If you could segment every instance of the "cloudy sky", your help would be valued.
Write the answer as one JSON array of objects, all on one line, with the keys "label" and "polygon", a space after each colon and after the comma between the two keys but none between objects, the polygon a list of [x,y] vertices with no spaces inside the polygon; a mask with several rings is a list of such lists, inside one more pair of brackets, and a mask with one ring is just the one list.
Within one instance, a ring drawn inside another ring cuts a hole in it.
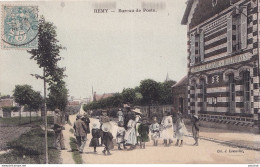
[{"label": "cloudy sky", "polygon": [[[144,1],[136,0],[106,0],[106,2],[116,2],[116,7],[115,12],[101,13],[94,13],[95,4],[102,1],[83,1],[29,2],[25,4],[39,5],[39,14],[43,14],[46,20],[53,22],[57,28],[58,38],[61,44],[68,49],[61,52],[61,54],[64,59],[60,62],[60,66],[66,67],[66,75],[68,76],[65,80],[71,96],[78,97],[89,97],[92,93],[92,86],[97,93],[121,92],[123,88],[139,86],[140,81],[144,79],[150,78],[160,82],[165,80],[167,72],[170,78],[177,81],[181,79],[187,72],[186,63],[186,27],[180,24],[185,8],[185,0],[163,0],[159,1],[151,0]],[[11,94],[16,84],[31,84],[35,90],[43,92],[43,84],[41,80],[37,80],[29,74],[35,73],[42,74],[42,71],[33,60],[29,60],[30,56],[25,50],[6,50],[0,49],[0,90],[1,94]],[[124,13],[117,12],[118,10],[142,8],[141,2],[153,2],[165,4],[165,8],[156,12]]]}]

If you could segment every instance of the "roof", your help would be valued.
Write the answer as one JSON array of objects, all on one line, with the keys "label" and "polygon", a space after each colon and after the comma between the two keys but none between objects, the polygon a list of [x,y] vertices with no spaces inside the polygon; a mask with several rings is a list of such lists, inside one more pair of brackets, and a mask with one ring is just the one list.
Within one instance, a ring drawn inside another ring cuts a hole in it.
[{"label": "roof", "polygon": [[189,0],[186,2],[187,6],[185,10],[185,12],[181,22],[181,24],[186,25],[188,21],[188,16],[189,18],[190,11],[192,7],[193,1],[195,0]]},{"label": "roof", "polygon": [[[190,24],[190,28],[192,28],[196,26],[210,18],[228,8],[232,5],[229,0],[217,0],[217,2],[216,6],[213,7],[212,5],[212,1],[210,0],[198,0],[198,3],[195,9],[194,8],[194,13]],[[187,3],[186,9],[184,15],[180,24],[187,25],[189,16],[192,9],[193,4],[195,0],[188,0]],[[233,5],[234,4],[240,1],[242,2],[242,0],[232,0]]]},{"label": "roof", "polygon": [[93,99],[94,101],[98,101],[102,99],[110,97],[114,95],[114,93],[110,93],[98,94],[95,93]]},{"label": "roof", "polygon": [[185,76],[178,82],[172,86],[172,88],[180,86],[183,86],[187,84],[188,80],[188,76],[187,75]]},{"label": "roof", "polygon": [[14,102],[14,100],[12,99],[1,99],[0,102],[0,108],[5,107],[12,107]]}]

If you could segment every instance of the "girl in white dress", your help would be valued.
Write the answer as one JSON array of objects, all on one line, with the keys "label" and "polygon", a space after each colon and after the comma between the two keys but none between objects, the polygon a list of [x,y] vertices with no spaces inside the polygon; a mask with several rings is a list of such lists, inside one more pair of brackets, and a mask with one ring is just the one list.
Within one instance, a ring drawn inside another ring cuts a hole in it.
[{"label": "girl in white dress", "polygon": [[157,117],[153,117],[153,123],[150,125],[151,137],[154,143],[153,145],[156,146],[158,145],[158,140],[160,136],[160,126],[157,121]]},{"label": "girl in white dress", "polygon": [[173,123],[172,118],[170,112],[166,111],[164,112],[164,116],[161,122],[162,129],[160,135],[163,140],[164,140],[164,144],[165,146],[169,146],[173,141]]}]

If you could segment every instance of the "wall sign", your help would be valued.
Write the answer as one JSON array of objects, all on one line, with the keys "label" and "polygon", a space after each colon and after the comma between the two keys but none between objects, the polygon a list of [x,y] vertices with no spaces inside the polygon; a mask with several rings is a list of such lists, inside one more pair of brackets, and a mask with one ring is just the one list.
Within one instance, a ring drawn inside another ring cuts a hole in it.
[{"label": "wall sign", "polygon": [[191,73],[194,73],[206,70],[208,70],[221,67],[224,66],[233,64],[249,60],[251,58],[251,54],[247,53],[248,54],[239,55],[228,58],[221,60],[206,64],[194,67],[191,68]]}]

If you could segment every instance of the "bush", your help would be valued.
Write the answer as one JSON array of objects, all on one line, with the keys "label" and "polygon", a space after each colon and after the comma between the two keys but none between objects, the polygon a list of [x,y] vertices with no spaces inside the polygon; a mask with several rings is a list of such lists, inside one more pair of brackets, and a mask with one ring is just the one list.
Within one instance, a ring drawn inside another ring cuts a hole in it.
[{"label": "bush", "polygon": [[16,107],[10,106],[4,106],[6,107],[2,107],[4,113],[5,112],[10,112],[15,111],[13,112],[18,112],[20,108],[15,106]]}]

